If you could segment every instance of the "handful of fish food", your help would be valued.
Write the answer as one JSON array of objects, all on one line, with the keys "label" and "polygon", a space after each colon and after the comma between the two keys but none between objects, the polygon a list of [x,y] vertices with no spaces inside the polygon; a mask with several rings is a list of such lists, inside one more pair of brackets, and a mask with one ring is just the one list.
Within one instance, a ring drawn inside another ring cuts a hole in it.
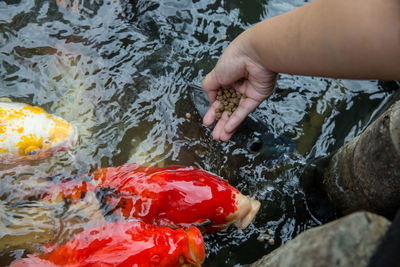
[{"label": "handful of fish food", "polygon": [[110,209],[112,213],[120,214],[127,219],[136,218],[150,224],[173,227],[188,227],[192,225],[200,227],[203,231],[212,232],[223,229],[233,224],[240,228],[246,228],[253,220],[260,207],[260,202],[242,194],[226,181],[215,175],[194,167],[171,166],[162,168],[140,166],[136,164],[127,164],[122,166],[99,169],[91,174],[96,184],[90,182],[73,180],[52,186],[43,194],[44,199],[51,200],[57,195],[76,201],[84,197],[87,191],[97,191],[100,198]]},{"label": "handful of fish food", "polygon": [[140,266],[144,267],[151,266],[200,266],[205,257],[205,253],[203,239],[201,233],[197,228],[192,226],[185,231],[184,229],[173,229],[166,227],[155,226],[138,221],[132,221],[128,222],[120,222],[108,223],[101,226],[86,230],[78,234],[72,239],[64,245],[55,248],[51,248],[41,256],[37,255],[29,255],[28,258],[15,261],[10,267],[27,266],[136,266]]},{"label": "handful of fish food", "polygon": [[77,140],[77,133],[74,127],[62,118],[49,114],[41,108],[22,103],[4,102],[0,102],[0,163],[5,164],[13,164],[26,161],[42,159],[51,156],[57,151],[66,150],[73,148]]},{"label": "handful of fish food", "polygon": [[216,110],[216,119],[218,120],[222,117],[222,113],[227,110],[228,116],[231,116],[238,106],[241,98],[246,98],[246,95],[240,93],[235,91],[235,89],[230,87],[223,87],[225,88],[220,88],[217,92],[216,100],[220,101],[220,104]]}]

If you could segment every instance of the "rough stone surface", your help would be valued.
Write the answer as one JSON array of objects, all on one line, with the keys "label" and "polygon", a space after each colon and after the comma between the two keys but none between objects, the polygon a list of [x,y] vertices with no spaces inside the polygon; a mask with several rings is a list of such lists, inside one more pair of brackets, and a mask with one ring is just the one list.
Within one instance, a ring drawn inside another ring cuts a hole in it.
[{"label": "rough stone surface", "polygon": [[391,222],[384,217],[371,213],[362,211],[347,216],[324,225],[309,229],[300,234],[295,238],[284,245],[268,254],[251,265],[251,267],[259,267],[263,266],[274,267],[294,267],[305,266],[309,267],[352,266],[367,266],[369,260],[382,240]]},{"label": "rough stone surface", "polygon": [[354,139],[336,152],[325,175],[323,184],[328,195],[332,202],[339,210],[345,214],[358,210],[366,210],[380,214],[389,215],[393,213],[399,208],[400,198],[400,105],[400,101],[394,104],[383,114],[376,120],[359,136]]}]

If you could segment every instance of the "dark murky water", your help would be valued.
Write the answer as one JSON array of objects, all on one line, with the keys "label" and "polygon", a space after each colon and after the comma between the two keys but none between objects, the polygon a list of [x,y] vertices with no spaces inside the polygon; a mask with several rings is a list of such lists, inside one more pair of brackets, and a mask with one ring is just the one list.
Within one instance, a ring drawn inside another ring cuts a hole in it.
[{"label": "dark murky water", "polygon": [[[204,266],[242,266],[250,263],[296,236],[299,232],[322,223],[309,210],[298,178],[306,163],[316,158],[326,156],[361,132],[365,127],[393,98],[390,85],[373,81],[348,81],[284,75],[280,76],[275,94],[259,108],[228,143],[216,142],[211,139],[211,130],[202,126],[201,119],[209,103],[201,91],[187,86],[187,82],[199,86],[203,77],[213,66],[228,43],[243,30],[260,20],[285,12],[306,3],[300,0],[272,1],[205,1],[201,0],[149,1],[79,1],[79,13],[74,12],[72,7],[64,9],[53,1],[0,1],[0,96],[43,107],[47,111],[61,116],[78,127],[80,135],[78,148],[71,153],[61,154],[32,166],[3,171],[0,187],[0,261],[3,266],[22,256],[39,250],[42,244],[50,241],[63,242],[74,233],[89,227],[84,218],[96,217],[97,211],[77,205],[66,206],[62,203],[48,205],[28,197],[48,176],[67,177],[86,173],[98,167],[116,166],[127,162],[163,166],[171,164],[194,165],[222,176],[244,193],[254,196],[262,202],[262,207],[254,223],[246,230],[231,229],[205,237],[207,256]],[[274,246],[257,239],[265,229],[273,229]],[[184,117],[189,111],[191,119]]]}]

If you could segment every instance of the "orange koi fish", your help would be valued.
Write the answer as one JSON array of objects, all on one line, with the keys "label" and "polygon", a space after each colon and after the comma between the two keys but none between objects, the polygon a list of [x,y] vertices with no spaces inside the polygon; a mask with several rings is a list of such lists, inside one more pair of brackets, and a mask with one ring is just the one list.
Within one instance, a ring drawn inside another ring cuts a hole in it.
[{"label": "orange koi fish", "polygon": [[42,159],[51,156],[57,151],[66,150],[73,148],[77,140],[77,133],[74,127],[62,118],[49,114],[41,108],[22,103],[4,102],[0,102],[0,163],[5,164],[10,164],[19,163],[25,161]]},{"label": "orange koi fish", "polygon": [[201,233],[197,228],[192,226],[185,231],[183,228],[173,229],[166,227],[155,226],[138,221],[131,221],[129,222],[120,222],[108,223],[101,226],[86,230],[78,234],[64,245],[55,248],[51,248],[41,256],[35,255],[30,255],[26,258],[15,261],[10,267],[29,266],[38,266],[42,267],[51,266],[66,266],[70,267],[91,266],[139,266],[143,267],[158,266],[195,266],[200,267],[205,257],[205,252],[203,239]]},{"label": "orange koi fish", "polygon": [[58,191],[63,197],[77,201],[84,196],[85,191],[97,190],[104,194],[101,199],[110,206],[113,212],[121,213],[126,218],[137,218],[147,223],[152,224],[173,227],[187,227],[191,225],[195,225],[206,231],[211,232],[223,229],[232,224],[240,228],[246,228],[253,220],[260,207],[260,202],[242,194],[222,178],[195,167],[187,167],[173,166],[161,168],[140,166],[136,164],[127,164],[122,166],[99,169],[91,174],[97,185],[83,181],[70,181],[54,186],[44,195],[45,199],[51,199]]}]

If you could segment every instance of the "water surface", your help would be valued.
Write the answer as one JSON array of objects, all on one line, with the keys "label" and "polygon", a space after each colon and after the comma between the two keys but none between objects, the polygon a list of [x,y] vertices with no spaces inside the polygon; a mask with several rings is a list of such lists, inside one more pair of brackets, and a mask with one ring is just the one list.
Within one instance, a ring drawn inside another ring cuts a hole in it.
[{"label": "water surface", "polygon": [[[0,1],[0,97],[7,97],[14,101],[37,105],[72,122],[80,132],[78,147],[70,153],[63,153],[45,161],[34,163],[32,167],[21,167],[3,171],[0,186],[0,226],[3,230],[0,238],[0,263],[5,266],[15,259],[40,250],[42,244],[50,241],[61,243],[77,232],[90,226],[86,219],[99,216],[97,208],[59,203],[48,205],[29,196],[52,176],[56,181],[86,173],[98,167],[118,166],[127,162],[160,166],[175,164],[197,166],[226,178],[243,193],[256,197],[263,205],[253,224],[243,231],[233,228],[205,237],[207,256],[204,266],[244,266],[285,243],[304,230],[320,224],[323,220],[309,209],[299,178],[307,163],[317,158],[326,156],[361,132],[393,99],[392,92],[387,84],[376,81],[354,81],[283,75],[279,78],[275,94],[263,103],[227,143],[212,141],[211,130],[201,125],[201,118],[209,104],[201,90],[194,89],[187,84],[200,85],[202,79],[213,67],[226,46],[242,31],[260,20],[286,12],[305,3],[299,0],[219,1],[187,0],[145,1],[79,1],[78,14],[70,7],[64,8],[51,1],[36,0]],[[259,240],[260,234],[268,229],[273,230],[274,246]],[[256,151],[248,149],[255,140],[261,144]],[[190,113],[192,118],[186,119],[186,113]]]}]

